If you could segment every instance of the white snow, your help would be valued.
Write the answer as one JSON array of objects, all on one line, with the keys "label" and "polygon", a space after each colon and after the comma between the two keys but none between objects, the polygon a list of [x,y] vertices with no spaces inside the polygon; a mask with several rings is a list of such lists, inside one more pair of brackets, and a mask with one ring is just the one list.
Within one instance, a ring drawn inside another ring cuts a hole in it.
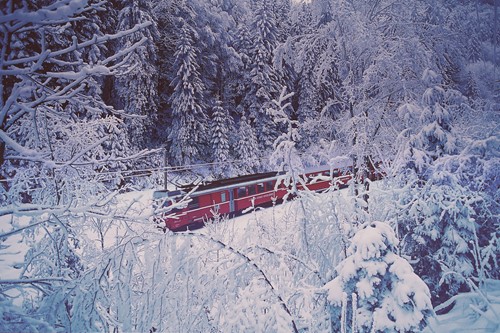
[{"label": "white snow", "polygon": [[[469,332],[499,332],[500,294],[500,281],[489,281],[483,290],[485,294],[484,300],[475,293],[456,296],[456,306],[449,313],[431,318],[430,327],[425,329],[425,333],[438,332],[442,333]],[[204,228],[197,230],[191,233],[210,236],[216,234],[236,249],[246,249],[263,244],[262,231],[280,223],[286,224],[287,216],[298,208],[296,202],[290,202],[272,208],[251,210],[242,216],[215,224],[209,224]],[[387,262],[392,263],[389,268],[389,272],[402,278],[405,283],[396,283],[392,288],[393,298],[385,300],[381,308],[373,314],[379,328],[385,326],[383,319],[387,312],[399,311],[397,304],[414,303],[417,308],[424,308],[429,305],[427,299],[414,292],[413,288],[419,288],[420,281],[415,280],[411,266],[404,260],[392,254],[388,254],[385,262],[371,262],[363,267],[373,276],[387,271]],[[153,211],[153,190],[143,192],[132,192],[118,196],[116,211],[117,215],[125,215],[130,223],[112,225],[107,230],[104,241],[106,248],[112,248],[120,237],[127,234],[129,227],[140,233],[140,229],[146,234],[155,230],[149,218]],[[399,243],[388,225],[380,224],[381,232],[362,232],[353,237],[349,254],[356,252],[360,261],[369,258],[379,258],[388,247],[384,244]],[[0,280],[14,279],[19,277],[15,267],[16,260],[27,251],[27,247],[21,247],[19,241],[22,236],[8,237],[9,242],[1,244],[9,246],[9,250],[2,253],[0,260]],[[379,282],[378,278],[371,279],[365,278],[357,282],[358,296],[362,298],[370,297],[375,291]],[[341,304],[343,297],[340,280],[336,279],[327,284],[329,300],[335,304]],[[403,319],[397,321],[395,326],[402,329],[413,320],[418,320],[419,313],[397,313],[393,315]],[[346,261],[343,268],[343,279],[356,274],[360,262]],[[0,216],[0,232],[9,231],[10,216]],[[266,297],[265,287],[261,296],[252,295],[252,300],[247,300],[249,306],[256,301],[256,297]],[[99,242],[97,234],[90,232],[85,236],[94,240],[97,246]],[[369,317],[370,313],[360,312],[356,320],[364,320]],[[372,200],[378,187],[375,182],[372,186]],[[235,328],[244,320],[245,316],[233,323]],[[289,326],[286,322],[275,324],[284,329]],[[144,252],[139,255],[146,263],[148,254]],[[349,190],[342,190],[341,197],[347,198]],[[264,308],[268,305],[264,300],[259,300]],[[405,316],[418,316],[410,318],[404,320]],[[21,219],[18,223],[28,223]],[[265,326],[254,326],[258,329]],[[230,323],[231,318],[225,320]],[[233,278],[228,274],[228,279]],[[256,320],[255,325],[260,325]]]}]

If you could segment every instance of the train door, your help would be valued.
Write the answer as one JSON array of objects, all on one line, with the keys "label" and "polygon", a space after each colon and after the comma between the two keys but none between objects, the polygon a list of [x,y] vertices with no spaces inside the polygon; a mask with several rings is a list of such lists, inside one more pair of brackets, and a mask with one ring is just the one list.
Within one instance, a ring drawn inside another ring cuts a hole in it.
[{"label": "train door", "polygon": [[233,188],[228,191],[229,193],[229,209],[230,213],[235,211],[234,193],[234,192]]}]

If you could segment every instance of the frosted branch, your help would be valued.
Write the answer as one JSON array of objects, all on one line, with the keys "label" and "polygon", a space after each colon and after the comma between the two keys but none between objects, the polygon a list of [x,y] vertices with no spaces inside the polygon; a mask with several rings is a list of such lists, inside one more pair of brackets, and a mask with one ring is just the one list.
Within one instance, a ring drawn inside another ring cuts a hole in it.
[{"label": "frosted branch", "polygon": [[278,300],[281,306],[286,313],[290,316],[293,329],[294,333],[298,333],[298,330],[294,320],[291,312],[282,297],[278,294],[276,289],[271,282],[264,271],[257,265],[258,264],[245,254],[231,246],[219,240],[213,238],[209,236],[201,234],[197,234],[189,232],[177,234],[182,236],[199,237],[210,241],[216,244],[222,248],[227,250],[235,254],[241,258],[247,263],[256,269],[262,276],[264,280]]},{"label": "frosted branch", "polygon": [[[118,39],[133,33],[150,26],[153,22],[144,22],[146,23],[137,24],[132,28],[127,30],[121,31],[115,34],[107,34],[99,37],[95,35],[93,38],[81,43],[74,42],[73,45],[61,50],[48,53],[47,58],[57,57],[94,45],[102,44],[112,40]],[[5,61],[4,65],[8,66],[29,63],[33,62],[37,62],[42,55],[38,54],[39,55],[34,56]],[[0,70],[0,74],[4,74],[4,70]]]},{"label": "frosted branch", "polygon": [[53,282],[52,281],[70,282],[71,280],[65,278],[59,277],[48,277],[46,278],[42,278],[22,279],[14,279],[0,280],[0,285],[5,284],[26,284]]},{"label": "frosted branch", "polygon": [[6,145],[13,149],[24,156],[28,157],[33,160],[39,161],[43,161],[45,160],[45,156],[34,150],[24,147],[11,138],[2,130],[0,130],[0,139],[6,143]]}]

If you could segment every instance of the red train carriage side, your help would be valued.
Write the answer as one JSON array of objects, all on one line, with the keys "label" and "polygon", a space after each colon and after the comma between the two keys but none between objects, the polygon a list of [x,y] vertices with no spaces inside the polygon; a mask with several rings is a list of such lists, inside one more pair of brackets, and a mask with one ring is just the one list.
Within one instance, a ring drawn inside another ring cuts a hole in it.
[{"label": "red train carriage side", "polygon": [[[212,218],[215,210],[221,215],[235,216],[239,215],[248,208],[272,206],[273,201],[280,203],[288,191],[282,183],[276,186],[279,177],[278,173],[263,173],[222,180],[199,186],[190,196],[190,200],[185,207],[171,211],[169,216],[164,219],[166,227],[173,231],[178,231],[197,228],[203,226],[205,220]],[[344,188],[352,177],[351,171],[343,172],[340,168],[331,170],[323,170],[307,173],[301,176],[310,191],[320,191],[325,190],[334,185],[340,188]],[[167,192],[161,191],[155,192],[155,197],[164,199],[164,204],[168,206],[173,202],[177,202],[194,188],[187,187],[182,191]],[[373,180],[378,179],[379,175],[371,168],[369,178]],[[304,185],[298,184],[298,189],[302,190]]]},{"label": "red train carriage side", "polygon": [[[236,216],[241,214],[244,210],[253,207],[263,207],[272,205],[273,200],[280,201],[287,192],[283,186],[279,186],[275,190],[277,179],[276,173],[269,173],[240,177],[214,182],[197,188],[190,196],[190,201],[184,208],[175,210],[175,216],[165,218],[166,227],[173,231],[186,230],[188,227],[192,229],[202,226],[205,220],[212,217],[215,210],[222,215]],[[172,201],[178,201],[190,191],[187,187],[185,191],[167,192],[155,192],[155,197],[164,199],[166,206],[170,205]]]}]

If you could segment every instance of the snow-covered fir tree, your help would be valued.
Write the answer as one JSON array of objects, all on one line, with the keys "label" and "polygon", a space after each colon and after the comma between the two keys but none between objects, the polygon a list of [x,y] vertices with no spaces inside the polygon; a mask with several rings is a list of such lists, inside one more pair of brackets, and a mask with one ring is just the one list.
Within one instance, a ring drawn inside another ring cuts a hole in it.
[{"label": "snow-covered fir tree", "polygon": [[470,70],[467,73],[467,80],[466,85],[465,96],[466,96],[472,100],[474,100],[479,96],[479,92],[477,84],[476,79]]},{"label": "snow-covered fir tree", "polygon": [[403,140],[400,152],[395,159],[395,164],[401,167],[397,178],[401,187],[397,194],[401,210],[398,217],[399,233],[404,239],[402,247],[404,253],[416,259],[414,263],[415,270],[430,286],[434,302],[440,303],[455,294],[462,288],[467,288],[466,279],[475,276],[481,280],[483,275],[478,234],[481,226],[488,224],[488,219],[480,218],[478,223],[477,218],[484,199],[483,194],[474,190],[471,186],[475,181],[467,176],[464,180],[463,172],[468,173],[467,169],[459,167],[463,160],[468,160],[472,157],[460,152],[459,147],[464,143],[458,141],[449,110],[453,109],[454,103],[463,103],[465,99],[455,91],[443,88],[439,83],[440,78],[434,71],[426,70],[422,78],[427,86],[419,103],[400,107],[400,116],[404,118],[416,128],[415,133],[409,128],[403,131]]},{"label": "snow-covered fir tree", "polygon": [[[113,83],[114,95],[112,102],[118,109],[124,109],[128,116],[125,120],[130,140],[136,148],[151,147],[156,135],[155,130],[158,114],[158,63],[157,56],[158,52],[155,42],[160,36],[155,24],[147,28],[125,38],[117,49],[129,47],[143,38],[148,41],[130,55],[130,67],[116,77]],[[117,31],[129,29],[138,23],[153,22],[149,0],[122,0],[118,6],[122,8],[118,15]]]},{"label": "snow-covered fir tree", "polygon": [[240,120],[239,125],[238,138],[236,150],[237,152],[238,163],[240,166],[242,171],[247,173],[256,172],[260,164],[259,160],[257,136],[248,119],[243,116]]},{"label": "snow-covered fir tree", "polygon": [[231,158],[230,153],[229,135],[234,132],[231,119],[228,112],[223,108],[220,101],[217,101],[212,110],[212,115],[211,128],[212,132],[211,137],[211,144],[214,158],[212,162],[216,163],[213,168],[217,177],[227,176],[229,168],[228,162]]},{"label": "snow-covered fir tree", "polygon": [[427,319],[432,313],[432,306],[428,286],[414,273],[410,264],[397,254],[398,241],[394,232],[388,224],[381,222],[371,222],[363,226],[354,236],[351,240],[346,259],[341,262],[337,267],[338,276],[324,286],[328,293],[328,299],[332,305],[332,321],[335,332],[414,332],[421,331],[427,324]]},{"label": "snow-covered fir tree", "polygon": [[172,161],[175,165],[181,165],[190,164],[200,159],[207,134],[207,118],[203,96],[205,92],[205,88],[200,77],[198,61],[199,53],[196,48],[194,43],[197,37],[196,31],[192,28],[188,22],[181,18],[179,20],[180,27],[178,40],[174,56],[175,60],[173,69],[174,77],[171,84],[173,88],[173,92],[170,99],[171,103],[172,123],[168,137],[170,154]]},{"label": "snow-covered fir tree", "polygon": [[271,105],[273,99],[279,92],[279,78],[273,66],[273,54],[278,42],[278,32],[275,17],[267,0],[260,0],[255,3],[255,12],[250,27],[252,35],[252,46],[251,48],[249,80],[246,95],[243,102],[246,109],[247,115],[255,129],[259,144],[259,149],[264,151],[270,148],[277,134],[275,126],[270,116],[266,111]]},{"label": "snow-covered fir tree", "polygon": [[[405,146],[401,151],[401,160],[403,164],[400,167],[412,169],[424,177],[427,169],[432,163],[432,162],[446,154],[456,153],[457,147],[456,137],[451,132],[451,117],[445,104],[446,91],[441,85],[439,75],[432,70],[426,69],[423,74],[422,79],[425,83],[426,89],[423,94],[421,100],[413,103],[405,103],[399,109],[399,115],[406,123],[407,128],[403,132],[409,139],[403,142]],[[413,131],[411,126],[416,126],[416,130]]]}]

